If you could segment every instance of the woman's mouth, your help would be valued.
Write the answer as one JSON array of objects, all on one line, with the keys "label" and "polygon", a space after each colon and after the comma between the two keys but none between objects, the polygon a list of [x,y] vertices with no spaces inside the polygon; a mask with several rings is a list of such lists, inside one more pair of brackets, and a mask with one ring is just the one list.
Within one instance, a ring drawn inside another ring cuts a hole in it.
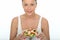
[{"label": "woman's mouth", "polygon": [[31,13],[33,11],[28,11],[26,12]]}]

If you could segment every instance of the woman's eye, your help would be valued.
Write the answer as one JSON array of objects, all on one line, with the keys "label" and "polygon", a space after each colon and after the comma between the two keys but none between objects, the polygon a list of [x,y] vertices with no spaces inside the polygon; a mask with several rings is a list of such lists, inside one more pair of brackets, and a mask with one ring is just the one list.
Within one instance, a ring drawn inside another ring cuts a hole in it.
[{"label": "woman's eye", "polygon": [[30,4],[33,6],[35,4]]},{"label": "woman's eye", "polygon": [[24,6],[27,6],[27,4],[24,4]]}]

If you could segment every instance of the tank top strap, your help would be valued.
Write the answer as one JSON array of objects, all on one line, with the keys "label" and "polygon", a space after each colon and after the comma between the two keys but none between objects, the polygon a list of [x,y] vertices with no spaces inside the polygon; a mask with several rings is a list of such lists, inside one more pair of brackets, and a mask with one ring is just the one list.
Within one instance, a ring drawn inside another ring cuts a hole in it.
[{"label": "tank top strap", "polygon": [[41,25],[42,17],[40,17],[39,21],[37,30],[39,34],[40,32],[41,34]]},{"label": "tank top strap", "polygon": [[21,22],[21,18],[22,17],[18,16],[18,26],[17,35],[18,35],[22,33]]}]

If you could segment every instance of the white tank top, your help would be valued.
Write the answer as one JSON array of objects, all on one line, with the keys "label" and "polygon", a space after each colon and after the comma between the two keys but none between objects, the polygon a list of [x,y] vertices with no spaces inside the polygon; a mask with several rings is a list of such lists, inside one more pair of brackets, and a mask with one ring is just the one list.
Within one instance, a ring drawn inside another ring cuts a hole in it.
[{"label": "white tank top", "polygon": [[[22,33],[21,21],[20,15],[18,18],[18,25],[17,36],[21,33]],[[41,33],[41,23],[42,17],[40,17],[37,29],[38,33]]]}]

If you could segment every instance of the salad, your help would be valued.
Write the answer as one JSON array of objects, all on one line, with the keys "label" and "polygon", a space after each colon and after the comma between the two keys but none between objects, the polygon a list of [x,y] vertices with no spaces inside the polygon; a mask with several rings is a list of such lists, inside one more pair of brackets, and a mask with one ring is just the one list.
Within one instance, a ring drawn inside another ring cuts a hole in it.
[{"label": "salad", "polygon": [[34,37],[39,33],[35,30],[37,29],[32,29],[34,30],[24,30],[24,36]]}]

